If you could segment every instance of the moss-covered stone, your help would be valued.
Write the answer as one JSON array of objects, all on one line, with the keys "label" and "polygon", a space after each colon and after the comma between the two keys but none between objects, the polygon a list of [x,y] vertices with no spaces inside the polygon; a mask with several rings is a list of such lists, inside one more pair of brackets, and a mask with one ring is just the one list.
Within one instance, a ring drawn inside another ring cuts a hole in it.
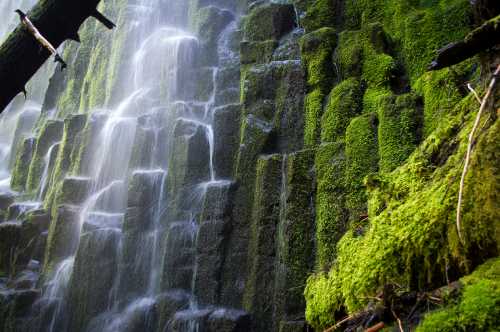
[{"label": "moss-covered stone", "polygon": [[38,188],[45,164],[45,158],[47,153],[52,145],[59,142],[63,134],[63,122],[58,120],[48,120],[41,129],[36,141],[36,145],[29,168],[29,171],[26,186],[26,190],[31,191],[36,191]]},{"label": "moss-covered stone", "polygon": [[293,29],[295,25],[295,14],[293,5],[287,4],[269,3],[254,8],[245,19],[244,28],[244,40],[255,41],[278,40],[285,34]]},{"label": "moss-covered stone", "polygon": [[226,179],[231,178],[237,153],[239,146],[239,128],[241,113],[241,106],[236,104],[214,109],[213,132],[214,130],[214,154],[213,159],[216,177]]},{"label": "moss-covered stone", "polygon": [[[279,329],[280,321],[294,321],[301,317],[305,309],[305,303],[303,295],[303,287],[309,274],[314,267],[315,245],[315,231],[314,192],[315,183],[314,178],[314,164],[315,150],[304,150],[288,155],[285,160],[282,171],[283,182],[281,192],[280,220],[275,237],[277,238],[277,248],[275,285],[273,301],[274,311],[274,326]],[[283,326],[282,331],[288,331]]]},{"label": "moss-covered stone", "polygon": [[334,50],[337,44],[337,35],[334,29],[330,28],[322,28],[320,29],[305,35],[301,38],[300,43],[302,61],[307,69],[307,82],[310,88],[320,88],[322,93],[328,93],[335,77],[335,73],[332,58]]},{"label": "moss-covered stone", "polygon": [[15,165],[17,152],[21,145],[24,139],[28,137],[31,133],[40,114],[37,110],[31,110],[29,109],[24,111],[19,115],[13,137],[11,147],[9,162],[9,168],[13,169]]},{"label": "moss-covered stone", "polygon": [[340,16],[338,1],[332,0],[316,0],[307,7],[307,11],[304,18],[300,22],[307,32],[313,31],[323,27],[334,27],[338,21]]},{"label": "moss-covered stone", "polygon": [[275,50],[278,46],[278,42],[275,40],[268,40],[264,41],[257,41],[259,42],[251,41],[242,41],[240,48],[241,64],[261,63],[265,63],[269,62],[273,59],[273,55]]},{"label": "moss-covered stone", "polygon": [[365,176],[378,170],[378,143],[377,132],[378,120],[375,114],[368,114],[354,118],[347,128],[345,141],[346,151],[346,163],[345,184],[347,193],[346,205],[349,210],[349,218],[351,222],[362,220],[367,213],[367,204],[366,189],[363,183]]},{"label": "moss-covered stone", "polygon": [[193,29],[199,38],[203,48],[203,53],[200,60],[201,63],[207,65],[217,65],[217,43],[219,35],[224,29],[234,18],[233,14],[229,10],[221,9],[215,6],[210,5],[198,9],[192,20]]},{"label": "moss-covered stone", "polygon": [[28,138],[24,139],[20,148],[18,151],[14,168],[12,172],[11,183],[11,188],[18,191],[23,191],[25,188],[29,170],[29,166],[31,162],[35,149],[36,140],[33,136]]},{"label": "moss-covered stone", "polygon": [[316,199],[316,255],[317,267],[327,269],[335,259],[337,242],[341,237],[346,229],[348,217],[348,212],[346,208],[346,191],[344,179],[346,168],[346,158],[344,150],[344,145],[341,143],[328,143],[320,146],[317,150],[315,160],[315,167],[317,180]]},{"label": "moss-covered stone", "polygon": [[49,277],[53,271],[54,268],[65,259],[74,254],[77,248],[81,225],[80,224],[80,209],[73,206],[66,205],[62,205],[58,207],[56,214],[50,223],[45,254],[43,272],[45,277]]},{"label": "moss-covered stone", "polygon": [[421,136],[420,132],[422,117],[421,110],[418,99],[411,94],[394,97],[386,97],[381,103],[378,112],[379,125],[378,128],[378,146],[380,158],[379,167],[381,172],[389,172],[403,163],[410,154],[414,151],[418,144]]},{"label": "moss-covered stone", "polygon": [[256,168],[255,193],[252,214],[248,255],[249,267],[243,302],[244,308],[256,318],[252,321],[256,330],[268,330],[272,321],[273,307],[265,304],[269,301],[269,294],[273,294],[274,285],[276,248],[273,234],[276,234],[280,213],[280,201],[283,157],[279,155],[272,155],[259,158]]},{"label": "moss-covered stone", "polygon": [[339,85],[335,86],[328,97],[328,101],[323,115],[321,119],[321,142],[333,142],[344,138],[346,129],[352,118],[361,113],[362,105],[362,94],[361,83],[357,80],[353,78],[342,81]]},{"label": "moss-covered stone", "polygon": [[55,202],[58,188],[61,182],[68,173],[70,173],[71,168],[77,168],[80,161],[79,156],[80,144],[83,139],[82,133],[86,125],[88,116],[84,114],[69,115],[64,121],[64,127],[61,142],[57,154],[54,166],[50,170],[47,181],[47,185],[45,205],[49,209],[58,205]]},{"label": "moss-covered stone", "polygon": [[304,140],[304,145],[307,147],[313,147],[319,142],[321,130],[321,119],[323,112],[323,107],[325,98],[325,94],[322,93],[321,89],[317,88],[308,94],[305,98],[305,117]]},{"label": "moss-covered stone", "polygon": [[69,316],[69,329],[75,331],[80,331],[85,329],[88,325],[90,320],[107,309],[108,307],[111,294],[110,289],[112,289],[116,274],[118,245],[120,235],[118,231],[114,229],[104,229],[83,234],[81,238],[78,250],[75,257],[72,275],[68,289],[69,293],[67,306],[71,312],[80,314]]}]

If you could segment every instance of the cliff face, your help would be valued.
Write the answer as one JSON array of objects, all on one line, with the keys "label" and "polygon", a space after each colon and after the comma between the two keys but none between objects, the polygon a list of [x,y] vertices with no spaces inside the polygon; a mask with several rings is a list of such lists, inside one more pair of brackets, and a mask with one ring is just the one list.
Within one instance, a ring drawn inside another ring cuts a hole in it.
[{"label": "cliff face", "polygon": [[[0,270],[1,274],[0,330],[17,331],[303,331],[310,327],[320,331],[348,316],[360,316],[339,328],[368,327],[378,322],[415,327],[424,331],[484,330],[499,325],[498,260],[492,260],[461,281],[463,292],[447,301],[445,309],[421,318],[430,305],[423,296],[472,272],[478,266],[499,253],[499,126],[496,112],[488,111],[481,123],[465,185],[462,219],[464,242],[459,241],[455,221],[458,189],[468,137],[479,106],[464,84],[469,81],[482,93],[499,53],[488,52],[446,70],[425,72],[437,48],[464,37],[475,25],[497,13],[492,6],[479,1],[473,9],[467,0],[405,1],[314,0],[278,1],[213,0],[131,1],[104,1],[102,11],[117,22],[118,28],[113,34],[88,21],[80,32],[82,43],[65,45],[64,56],[69,65],[66,73],[53,73],[40,114],[21,113],[12,142],[11,192],[0,195]],[[491,109],[498,108],[498,90]]]}]

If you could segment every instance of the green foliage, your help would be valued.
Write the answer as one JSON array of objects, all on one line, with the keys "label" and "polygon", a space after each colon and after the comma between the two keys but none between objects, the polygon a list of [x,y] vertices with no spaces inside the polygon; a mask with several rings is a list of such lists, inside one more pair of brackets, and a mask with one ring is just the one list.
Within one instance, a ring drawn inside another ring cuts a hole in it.
[{"label": "green foliage", "polygon": [[427,314],[424,319],[418,327],[417,332],[431,332],[439,331],[443,332],[462,331],[497,331],[500,324],[500,259],[496,258],[489,261],[481,266],[469,276],[462,279],[465,285],[462,296],[457,303],[453,303],[443,308],[431,313]]}]

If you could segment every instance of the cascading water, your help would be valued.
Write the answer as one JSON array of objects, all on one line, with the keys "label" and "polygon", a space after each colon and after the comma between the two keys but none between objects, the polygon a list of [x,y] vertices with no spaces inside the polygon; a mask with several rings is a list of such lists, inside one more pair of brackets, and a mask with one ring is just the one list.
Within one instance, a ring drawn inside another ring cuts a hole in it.
[{"label": "cascading water", "polygon": [[[198,317],[208,303],[200,304],[195,293],[200,286],[196,280],[199,276],[196,248],[200,216],[206,194],[210,189],[229,187],[230,181],[217,179],[215,156],[214,112],[225,106],[224,100],[217,99],[218,79],[221,66],[237,64],[238,53],[229,48],[229,41],[237,27],[234,15],[227,10],[217,9],[224,21],[211,58],[202,53],[209,49],[205,41],[200,41],[188,28],[189,4],[184,1],[140,0],[127,5],[125,23],[114,32],[117,36],[126,35],[126,40],[122,46],[108,45],[110,49],[121,48],[134,51],[124,52],[115,69],[125,73],[115,92],[114,105],[90,110],[89,126],[95,125],[94,134],[79,162],[78,172],[69,173],[61,180],[62,188],[69,185],[80,197],[58,207],[57,214],[70,227],[64,250],[55,254],[47,249],[42,294],[33,307],[32,322],[41,331],[123,331],[156,330],[197,331],[200,327]],[[54,168],[59,167],[68,137],[52,141],[41,160],[41,176],[35,198],[50,207],[52,188],[58,181]],[[175,309],[164,317],[158,317],[157,308],[171,302],[176,303]],[[57,231],[50,228],[48,241],[53,241]],[[231,97],[238,91],[236,78]],[[237,98],[227,98],[229,104],[238,102]],[[7,153],[0,149],[0,158]]]},{"label": "cascading water", "polygon": [[[44,109],[39,120],[43,91],[33,98],[38,104],[13,105],[0,120],[0,126],[10,127],[17,122],[18,129],[0,137],[0,184],[8,191],[13,160],[22,160],[22,154],[11,155],[10,150],[17,145],[28,144],[29,158],[34,158],[27,172],[29,179],[18,197],[24,197],[16,210],[18,215],[38,214],[52,219],[45,235],[46,247],[42,271],[37,285],[43,291],[33,305],[24,330],[46,332],[91,331],[197,331],[201,329],[200,317],[211,313],[219,304],[217,299],[198,298],[208,271],[201,263],[199,255],[205,249],[199,245],[200,229],[208,226],[221,227],[205,209],[220,206],[227,197],[212,195],[232,187],[232,181],[219,179],[216,161],[214,120],[218,111],[239,104],[239,54],[232,43],[238,28],[236,15],[227,9],[204,5],[218,21],[210,37],[193,23],[192,4],[183,0],[140,0],[110,5],[122,18],[109,43],[100,45],[119,55],[108,71],[119,76],[106,103],[85,111],[85,116]],[[69,72],[84,52],[71,46],[70,51],[76,50]],[[220,309],[213,319],[225,320],[226,310]],[[2,4],[8,11],[16,5],[12,0]],[[25,126],[19,127],[22,117],[26,117]],[[239,311],[231,311],[232,317],[239,317]],[[209,191],[214,202],[206,202]],[[61,93],[53,91],[56,82],[47,95]],[[87,46],[83,37],[82,50]]]}]

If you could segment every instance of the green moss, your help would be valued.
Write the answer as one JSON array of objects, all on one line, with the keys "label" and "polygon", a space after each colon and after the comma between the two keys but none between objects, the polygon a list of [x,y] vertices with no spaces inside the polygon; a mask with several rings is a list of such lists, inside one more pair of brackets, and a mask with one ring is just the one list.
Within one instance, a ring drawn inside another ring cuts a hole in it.
[{"label": "green moss", "polygon": [[307,146],[312,146],[316,145],[319,140],[321,127],[321,117],[323,113],[323,105],[325,96],[320,89],[315,89],[305,97],[305,113],[304,144]]},{"label": "green moss", "polygon": [[344,179],[346,163],[346,158],[344,152],[344,145],[341,143],[328,143],[318,147],[315,159],[315,166],[317,179],[316,202],[316,224],[317,266],[320,268],[328,268],[335,258],[337,242],[345,231],[348,215],[345,206],[346,193]]},{"label": "green moss", "polygon": [[278,226],[280,211],[280,202],[283,156],[278,154],[260,157],[257,162],[256,167],[255,188],[250,229],[250,237],[248,253],[249,267],[249,273],[246,283],[243,305],[244,309],[252,313],[258,321],[254,323],[258,330],[266,330],[267,325],[272,321],[273,307],[267,305],[269,298],[269,294],[273,294],[274,288],[273,282],[276,246],[274,237],[268,234],[275,234]]},{"label": "green moss", "polygon": [[417,332],[438,331],[446,332],[450,331],[497,331],[500,324],[500,259],[496,258],[489,261],[480,267],[469,276],[462,279],[465,285],[462,295],[458,302],[428,314],[421,323],[416,330]]},{"label": "green moss", "polygon": [[78,169],[80,160],[78,155],[80,147],[80,142],[82,138],[82,132],[86,125],[88,116],[84,114],[77,114],[72,116],[67,117],[64,122],[64,128],[61,142],[52,173],[48,181],[48,191],[46,195],[44,204],[47,209],[50,210],[57,207],[56,195],[60,187],[60,183],[73,167]]},{"label": "green moss", "polygon": [[396,283],[411,290],[433,289],[446,283],[446,273],[465,274],[472,266],[497,253],[499,223],[498,219],[499,207],[494,202],[498,199],[499,179],[497,164],[499,147],[498,136],[500,128],[500,121],[488,124],[477,144],[470,171],[466,179],[464,200],[462,210],[465,245],[459,244],[455,222],[455,213],[462,158],[466,148],[467,136],[473,121],[474,113],[468,113],[470,109],[478,110],[473,97],[468,97],[455,107],[455,113],[442,118],[440,125],[410,157],[407,163],[389,174],[368,179],[369,193],[369,226],[360,232],[356,229],[348,231],[338,244],[336,265],[329,272],[310,278],[305,293],[307,301],[307,320],[316,328],[326,327],[331,322],[335,312],[345,308],[351,313],[362,309],[367,303],[367,298],[376,294],[386,283]]},{"label": "green moss", "polygon": [[312,4],[308,6],[307,11],[305,17],[301,20],[301,24],[307,32],[313,31],[323,27],[334,27],[335,25],[336,17],[340,14],[336,10],[336,2],[332,0],[315,0]]},{"label": "green moss", "polygon": [[357,77],[361,76],[364,46],[363,37],[360,31],[349,31],[342,31],[339,35],[338,47],[335,54],[334,60],[342,78]]},{"label": "green moss", "polygon": [[26,184],[26,190],[30,192],[35,192],[39,186],[45,164],[45,158],[51,146],[55,143],[60,141],[63,134],[63,122],[58,120],[47,120],[41,128],[37,138],[35,148],[29,168],[28,178]]},{"label": "green moss", "polygon": [[241,62],[242,64],[261,63],[267,63],[271,61],[273,54],[275,50],[278,46],[278,42],[275,40],[268,40],[261,42],[250,42],[246,41],[241,43],[240,50]]},{"label": "green moss", "polygon": [[276,266],[287,267],[277,269],[276,287],[273,301],[276,305],[278,316],[274,320],[303,314],[305,303],[303,296],[303,288],[308,275],[314,266],[314,238],[315,234],[314,219],[314,202],[313,198],[314,178],[313,168],[314,164],[315,150],[309,149],[290,154],[286,159],[285,172],[283,178],[285,182],[282,188],[286,189],[285,193],[281,193],[281,202],[280,221],[277,234],[278,261]]},{"label": "green moss", "polygon": [[287,4],[270,3],[255,7],[245,19],[244,24],[244,39],[251,41],[261,41],[273,39],[277,40],[281,38],[283,35],[292,30],[296,23],[293,5]]},{"label": "green moss", "polygon": [[378,170],[377,118],[375,114],[368,114],[354,118],[349,125],[346,131],[346,163],[345,184],[347,192],[347,196],[346,205],[349,210],[350,220],[355,222],[363,218],[360,216],[366,214],[367,210],[367,201],[365,188],[363,182],[365,176]]},{"label": "green moss", "polygon": [[22,191],[25,189],[28,176],[29,168],[30,163],[32,159],[35,147],[36,139],[32,137],[28,137],[22,141],[21,146],[18,150],[13,170],[12,171],[11,183],[10,184],[12,189],[18,191]]},{"label": "green moss", "polygon": [[401,1],[397,0],[384,1],[380,0],[347,0],[345,4],[345,24],[350,29],[361,29],[374,22],[381,22],[393,41],[400,58],[408,72],[412,83],[423,73],[438,49],[449,42],[463,38],[470,28],[471,21],[470,6],[467,0],[447,0],[420,2],[408,0]]},{"label": "green moss", "polygon": [[458,89],[455,78],[450,69],[445,69],[435,72],[429,72],[421,76],[415,83],[415,91],[423,97],[424,102],[423,125],[423,134],[425,138],[436,128],[440,121],[439,121],[445,114],[450,112],[456,104],[462,97]]},{"label": "green moss", "polygon": [[362,99],[361,83],[357,80],[352,78],[343,81],[332,90],[328,98],[326,109],[321,119],[321,142],[327,142],[336,141],[343,138],[347,127],[351,119],[352,118],[361,112],[361,97]]},{"label": "green moss", "polygon": [[387,97],[382,100],[378,112],[379,123],[378,130],[378,134],[380,161],[379,165],[382,172],[389,172],[398,166],[402,164],[415,149],[419,143],[421,116],[419,108],[417,105],[417,98],[411,94],[407,94],[396,97]]},{"label": "green moss", "polygon": [[337,44],[337,36],[334,29],[325,27],[305,35],[300,39],[301,58],[307,70],[308,79],[307,80],[308,85],[312,88],[320,88],[324,94],[328,93],[333,83],[335,73],[332,60],[333,52]]}]

